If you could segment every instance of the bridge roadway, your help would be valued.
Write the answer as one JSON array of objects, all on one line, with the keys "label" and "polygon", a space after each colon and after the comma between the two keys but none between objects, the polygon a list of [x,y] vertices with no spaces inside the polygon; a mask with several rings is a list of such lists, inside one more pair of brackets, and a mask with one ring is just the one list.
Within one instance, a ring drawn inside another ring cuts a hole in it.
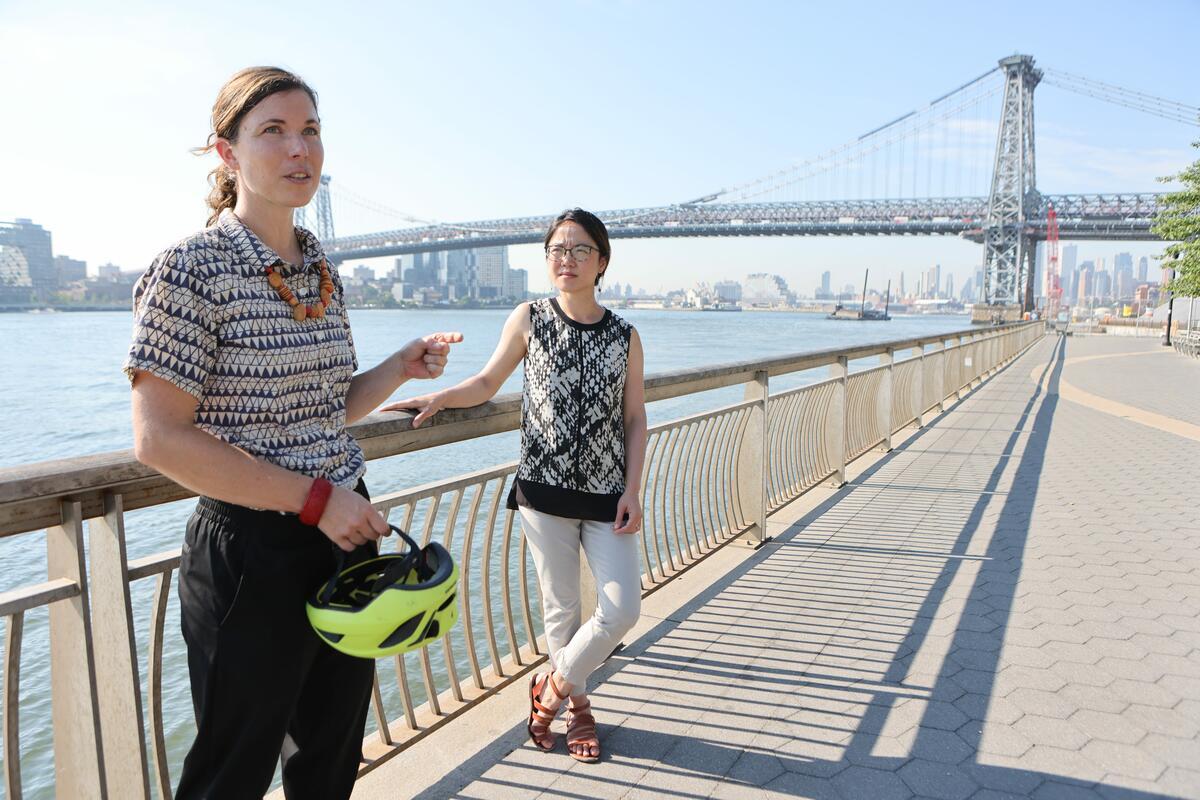
[{"label": "bridge roadway", "polygon": [[[354,800],[381,798],[893,798],[1200,798],[1200,520],[1195,511],[1196,470],[1200,467],[1200,425],[1194,402],[1185,406],[1192,425],[1172,432],[1152,424],[1186,405],[1170,398],[1200,396],[1200,365],[1150,340],[1109,337],[1048,337],[888,454],[860,459],[845,488],[813,491],[770,518],[773,541],[759,551],[728,545],[647,599],[642,623],[603,668],[593,695],[605,748],[602,764],[577,764],[562,749],[545,756],[525,741],[523,686],[509,688],[361,779]],[[1097,411],[1097,397],[1119,402],[1118,410]]]},{"label": "bridge roadway", "polygon": [[[959,197],[882,200],[856,200],[762,203],[687,204],[599,212],[613,238],[707,237],[712,236],[801,236],[954,235],[980,242],[988,204],[987,197]],[[418,227],[338,238],[327,244],[327,255],[338,263],[355,258],[368,258],[425,252],[541,242],[552,215]],[[1045,214],[1051,203],[1057,211],[1060,239],[1158,240],[1149,230],[1161,193],[1131,193],[1103,195],[1042,195],[1037,219],[1028,226],[1035,239],[1046,238]]]}]

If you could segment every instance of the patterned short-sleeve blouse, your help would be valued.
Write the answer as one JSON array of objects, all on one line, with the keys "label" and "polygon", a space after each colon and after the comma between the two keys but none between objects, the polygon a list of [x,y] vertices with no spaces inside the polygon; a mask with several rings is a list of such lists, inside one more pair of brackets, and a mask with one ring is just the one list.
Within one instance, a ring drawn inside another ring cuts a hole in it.
[{"label": "patterned short-sleeve blouse", "polygon": [[366,470],[362,450],[346,430],[346,399],[357,363],[336,268],[329,270],[336,288],[324,318],[295,322],[290,308],[267,282],[265,268],[273,265],[302,304],[318,303],[320,263],[325,256],[316,237],[303,228],[295,229],[305,262],[299,267],[285,263],[229,210],[224,210],[215,224],[162,252],[134,287],[134,338],[123,369],[130,379],[140,370],[166,380],[197,398],[195,426],[260,458],[295,472],[327,478],[338,486],[353,487]]}]

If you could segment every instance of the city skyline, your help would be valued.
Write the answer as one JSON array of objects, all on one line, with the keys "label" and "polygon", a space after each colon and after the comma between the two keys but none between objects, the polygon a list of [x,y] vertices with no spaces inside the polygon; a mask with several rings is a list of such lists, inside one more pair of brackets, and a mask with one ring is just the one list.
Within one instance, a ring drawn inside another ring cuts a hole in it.
[{"label": "city skyline", "polygon": [[[379,282],[378,288],[399,302],[427,304],[525,299],[530,293],[545,294],[551,288],[531,282],[529,269],[511,266],[508,247],[496,246],[346,262],[340,268],[347,286],[361,287]],[[719,287],[726,285],[740,297],[745,281],[747,293],[772,301],[801,299],[818,301],[841,300],[890,293],[894,301],[947,299],[969,304],[977,300],[982,277],[982,265],[955,269],[936,263],[910,277],[909,270],[875,269],[875,281],[863,287],[856,276],[849,282],[834,281],[832,270],[821,272],[819,287],[779,274],[784,271],[723,275],[714,281],[698,278],[690,284],[637,284],[636,296],[663,296],[684,293],[690,297],[735,302],[738,297],[726,297]],[[108,263],[89,270],[85,261],[53,253],[52,232],[26,218],[15,223],[0,222],[0,304],[28,302],[27,292],[38,302],[49,302],[51,293],[62,292],[76,303],[86,297],[106,303],[125,302],[115,283],[128,283],[142,271]],[[1162,266],[1150,267],[1154,255],[1134,255],[1138,243],[1120,242],[1095,243],[1106,255],[1093,256],[1074,241],[1063,245],[1059,268],[1063,302],[1127,302],[1135,299],[1138,306],[1157,296]],[[1035,298],[1047,295],[1045,243],[1039,243],[1035,261]],[[609,270],[609,285],[619,289],[621,273]],[[626,276],[624,296],[631,295],[635,276]],[[354,298],[361,302],[365,297],[357,290]],[[608,297],[622,297],[621,291]]]},{"label": "city skyline", "polygon": [[[1131,20],[1118,3],[1089,4],[1088,14],[1018,2],[1010,15],[917,15],[879,3],[856,17],[855,59],[832,37],[812,33],[843,28],[849,20],[836,9],[749,2],[735,14],[717,4],[607,5],[530,3],[465,5],[463,14],[362,4],[335,16],[315,2],[247,8],[218,2],[203,16],[136,1],[114,16],[73,1],[0,8],[0,69],[15,76],[5,101],[26,124],[0,129],[0,146],[11,155],[0,195],[0,220],[28,218],[54,232],[54,253],[89,263],[144,269],[156,253],[203,224],[208,160],[187,152],[206,136],[208,107],[223,79],[247,63],[279,63],[300,71],[320,92],[328,171],[336,182],[373,201],[430,219],[461,220],[548,213],[576,204],[598,210],[683,201],[802,161],[916,107],[1016,51],[1034,54],[1038,64],[1185,101],[1196,100],[1182,52],[1156,45],[1156,31],[1200,22],[1200,9],[1189,3],[1160,3]],[[912,277],[939,262],[960,287],[982,260],[981,246],[955,239],[744,238],[731,240],[616,240],[612,269],[635,283],[674,286],[769,271],[808,291],[828,269],[836,286],[859,281],[863,268]],[[1037,89],[1038,185],[1045,192],[1162,190],[1155,177],[1176,172],[1195,158],[1194,129],[1125,111],[1045,86]],[[573,60],[569,74],[587,113],[551,115],[557,51],[545,45],[573,36],[597,49]],[[528,270],[530,290],[548,287],[537,246],[521,245],[509,250],[511,264]],[[1080,243],[1092,259],[1116,253],[1110,243]],[[1151,243],[1129,243],[1135,259],[1162,249]],[[310,41],[314,22],[321,22],[322,47],[295,46]],[[983,179],[991,165],[974,165]],[[838,80],[824,79],[833,64]]]}]

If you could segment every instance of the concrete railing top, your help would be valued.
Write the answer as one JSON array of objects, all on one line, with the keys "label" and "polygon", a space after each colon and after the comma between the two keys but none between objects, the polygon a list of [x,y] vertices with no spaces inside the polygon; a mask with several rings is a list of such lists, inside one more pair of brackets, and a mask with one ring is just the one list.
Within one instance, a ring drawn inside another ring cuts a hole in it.
[{"label": "concrete railing top", "polygon": [[[62,500],[81,501],[85,517],[101,513],[104,493],[121,493],[126,511],[189,497],[194,494],[136,460],[130,449],[74,458],[45,461],[0,469],[0,537],[60,524]],[[936,344],[999,330],[977,326],[944,333],[799,353],[767,359],[744,361],[657,373],[646,378],[646,400],[654,401],[745,383],[758,372],[781,375],[875,355]],[[519,425],[521,394],[509,393],[474,408],[443,410],[427,425],[413,430],[410,415],[373,413],[349,428],[370,460],[516,429]],[[1007,329],[1042,323],[1015,323]]]}]

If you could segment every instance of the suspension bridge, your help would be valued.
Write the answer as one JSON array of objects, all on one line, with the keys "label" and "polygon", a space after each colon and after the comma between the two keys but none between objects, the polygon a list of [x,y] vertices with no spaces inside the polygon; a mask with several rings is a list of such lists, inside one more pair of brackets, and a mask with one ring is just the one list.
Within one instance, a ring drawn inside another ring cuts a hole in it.
[{"label": "suspension bridge", "polygon": [[[1015,55],[1000,60],[997,66],[917,109],[814,158],[758,178],[677,204],[600,211],[613,238],[776,236],[958,236],[984,245],[984,278],[980,299],[987,317],[1002,312],[1010,317],[1033,308],[1036,244],[1055,231],[1058,238],[1085,240],[1155,240],[1151,227],[1163,194],[1142,192],[1050,195],[1037,191],[1033,91],[1042,83],[1084,96],[1186,125],[1200,125],[1200,108],[1061,71],[1037,68],[1031,55]],[[399,212],[341,189],[334,191],[327,175],[307,213],[315,217],[315,227],[333,261],[539,242],[552,215],[447,223]],[[342,210],[400,220],[407,226],[353,235],[334,236],[334,201]],[[982,192],[935,196],[965,186]],[[990,151],[990,173],[980,169],[982,153]],[[1057,283],[1053,263],[1046,277],[1048,287]]]}]

